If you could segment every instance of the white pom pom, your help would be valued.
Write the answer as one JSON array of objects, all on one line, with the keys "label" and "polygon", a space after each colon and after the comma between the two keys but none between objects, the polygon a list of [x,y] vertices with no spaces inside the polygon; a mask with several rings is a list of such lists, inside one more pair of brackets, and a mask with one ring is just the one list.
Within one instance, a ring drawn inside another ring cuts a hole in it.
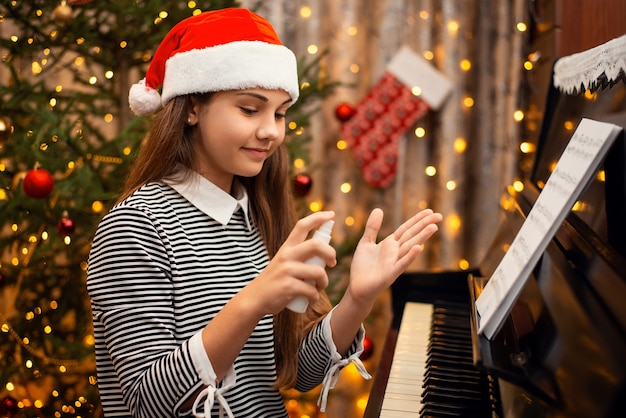
[{"label": "white pom pom", "polygon": [[161,99],[160,94],[156,90],[145,85],[145,79],[142,79],[141,81],[131,86],[129,94],[129,104],[132,111],[139,116],[148,115],[153,113],[160,109],[161,105]]}]

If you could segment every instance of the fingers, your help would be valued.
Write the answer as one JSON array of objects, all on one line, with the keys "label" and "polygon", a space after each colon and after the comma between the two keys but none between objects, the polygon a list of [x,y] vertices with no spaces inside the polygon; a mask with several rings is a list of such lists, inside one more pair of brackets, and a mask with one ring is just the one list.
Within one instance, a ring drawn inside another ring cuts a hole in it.
[{"label": "fingers", "polygon": [[442,215],[431,210],[427,209],[417,214],[408,220],[397,229],[393,234],[394,238],[400,242],[404,242],[408,240],[412,240],[415,236],[427,237],[421,241],[423,243],[433,232],[424,234],[420,233],[425,230],[429,231],[431,230],[430,226],[432,225],[436,226],[442,219]]},{"label": "fingers", "polygon": [[320,227],[325,222],[334,218],[336,214],[332,211],[319,211],[311,214],[299,220],[294,227],[294,228],[285,242],[288,245],[294,245],[305,240],[311,231]]},{"label": "fingers", "polygon": [[376,243],[378,235],[382,225],[384,214],[382,210],[378,208],[374,208],[370,214],[366,223],[365,229],[363,234],[361,240],[367,242]]}]

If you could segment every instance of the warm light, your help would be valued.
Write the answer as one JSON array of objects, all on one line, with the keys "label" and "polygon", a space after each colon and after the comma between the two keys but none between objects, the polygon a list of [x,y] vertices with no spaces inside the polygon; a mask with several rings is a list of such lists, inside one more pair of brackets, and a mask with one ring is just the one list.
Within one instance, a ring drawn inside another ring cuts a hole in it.
[{"label": "warm light", "polygon": [[310,7],[306,6],[305,6],[300,9],[300,13],[301,17],[306,18],[310,18],[312,14],[312,10]]},{"label": "warm light", "polygon": [[99,213],[103,211],[104,210],[104,206],[102,202],[100,201],[94,201],[92,204],[92,209],[95,213]]},{"label": "warm light", "polygon": [[296,122],[294,121],[292,121],[288,123],[288,128],[291,130],[295,130],[297,127],[298,126]]},{"label": "warm light", "polygon": [[461,259],[458,264],[459,268],[462,270],[467,270],[469,267],[469,262],[466,260],[465,259]]},{"label": "warm light", "polygon": [[348,144],[345,140],[341,139],[339,139],[336,144],[337,149],[342,150],[344,150],[348,148]]},{"label": "warm light", "polygon": [[575,124],[571,121],[568,121],[564,122],[564,128],[568,131],[572,131],[574,128]]},{"label": "warm light", "polygon": [[605,172],[604,170],[600,170],[596,175],[596,180],[600,181],[601,182],[605,182]]},{"label": "warm light", "polygon": [[113,120],[113,115],[111,113],[107,113],[104,117],[104,121],[108,123],[112,122]]},{"label": "warm light", "polygon": [[164,19],[168,17],[168,13],[165,11],[160,11],[159,14],[158,14],[161,19]]},{"label": "warm light", "polygon": [[105,72],[105,78],[108,79],[112,79],[114,75],[114,72],[110,70],[109,70]]},{"label": "warm light", "polygon": [[69,245],[71,244],[71,240],[70,236],[65,235],[67,236],[64,237],[64,241],[65,245]]},{"label": "warm light", "polygon": [[307,52],[312,55],[317,54],[319,49],[317,45],[312,44],[307,47]]},{"label": "warm light", "polygon": [[414,96],[419,97],[422,93],[422,91],[421,87],[417,86],[413,86],[411,90],[411,92]]},{"label": "warm light", "polygon": [[300,158],[295,158],[293,162],[294,167],[298,169],[300,169],[304,168],[305,164],[305,163],[304,159]]},{"label": "warm light", "polygon": [[518,110],[516,111],[515,111],[513,116],[515,121],[519,122],[523,120],[524,118],[524,113],[522,110]]},{"label": "warm light", "polygon": [[456,188],[456,182],[452,180],[446,182],[446,189],[450,191],[455,190]]},{"label": "warm light", "polygon": [[368,395],[364,395],[357,399],[356,404],[357,408],[362,411],[364,411],[367,405],[369,397]]},{"label": "warm light", "polygon": [[451,34],[455,34],[459,29],[459,23],[455,21],[450,21],[447,26],[448,30]]},{"label": "warm light", "polygon": [[49,233],[47,231],[43,231],[41,235],[42,240],[46,241],[49,237]]},{"label": "warm light", "polygon": [[350,26],[347,30],[348,35],[351,36],[356,36],[358,33],[358,28],[355,26]]},{"label": "warm light", "polygon": [[88,84],[95,85],[97,82],[97,77],[93,76],[91,77],[90,77],[88,82],[90,83]]},{"label": "warm light", "polygon": [[424,128],[422,127],[417,127],[414,132],[415,136],[418,138],[422,138],[425,136],[426,132]]},{"label": "warm light", "polygon": [[584,93],[584,98],[588,100],[595,100],[597,97],[597,93],[592,92],[591,90],[587,89]]},{"label": "warm light", "polygon": [[318,201],[314,201],[309,204],[309,209],[313,212],[318,212],[322,210],[323,205]]},{"label": "warm light", "polygon": [[587,206],[584,202],[578,201],[576,201],[572,208],[572,211],[577,212],[585,211],[587,207]]},{"label": "warm light", "polygon": [[340,191],[345,194],[349,193],[350,192],[352,187],[350,183],[346,182],[344,182],[340,187]]},{"label": "warm light", "polygon": [[470,60],[466,59],[463,59],[460,63],[460,68],[464,71],[468,71],[470,70],[472,65]]},{"label": "warm light", "polygon": [[33,74],[40,74],[42,71],[43,70],[41,66],[38,62],[33,62],[31,65],[31,70]]},{"label": "warm light", "polygon": [[358,64],[354,63],[349,66],[350,73],[356,74],[360,72],[360,66]]},{"label": "warm light", "polygon": [[523,22],[518,22],[516,26],[516,29],[520,32],[525,32],[527,29],[527,25]]},{"label": "warm light", "polygon": [[524,190],[524,185],[522,181],[518,180],[517,180],[513,182],[513,187],[516,192],[520,192]]},{"label": "warm light", "polygon": [[474,103],[474,99],[471,97],[465,97],[463,100],[463,105],[468,108],[469,108],[473,107]]},{"label": "warm light", "polygon": [[88,334],[88,335],[85,336],[83,340],[84,344],[91,346],[92,346],[95,344],[95,340],[93,335]]},{"label": "warm light", "polygon": [[61,365],[60,367],[59,365],[59,370],[61,373],[65,373],[67,370],[67,368],[65,366]]},{"label": "warm light", "polygon": [[354,217],[350,216],[347,216],[344,220],[344,224],[347,226],[353,226],[355,223],[356,222]]},{"label": "warm light", "polygon": [[427,20],[429,17],[429,13],[427,11],[423,10],[419,12],[419,17],[424,20]]},{"label": "warm light", "polygon": [[7,382],[5,386],[5,387],[8,391],[12,391],[16,388],[15,387],[12,382]]},{"label": "warm light", "polygon": [[52,333],[52,329],[51,326],[47,325],[48,326],[45,326],[43,330],[45,334],[49,334]]},{"label": "warm light", "polygon": [[534,144],[529,142],[523,142],[520,144],[520,148],[521,152],[526,154],[529,153],[534,152],[536,148]]},{"label": "warm light", "polygon": [[524,69],[525,69],[529,71],[533,69],[534,67],[533,63],[530,61],[525,61],[523,65]]},{"label": "warm light", "polygon": [[132,150],[132,148],[127,146],[128,147],[124,147],[123,152],[124,155],[130,155],[130,154]]},{"label": "warm light", "polygon": [[76,66],[81,66],[83,65],[85,61],[84,57],[80,56],[76,58],[75,58],[74,62]]},{"label": "warm light", "polygon": [[424,58],[428,60],[432,60],[434,57],[434,53],[431,51],[424,51],[423,54]]},{"label": "warm light", "polygon": [[461,221],[460,217],[456,214],[455,215],[454,213],[446,217],[445,224],[449,232],[453,233],[457,233],[460,229],[461,225]]},{"label": "warm light", "polygon": [[30,369],[31,368],[33,367],[32,359],[31,361],[30,359],[25,362],[25,367]]},{"label": "warm light", "polygon": [[466,149],[467,147],[467,143],[465,139],[461,137],[457,138],[456,138],[453,145],[455,152],[459,153],[463,153]]},{"label": "warm light", "polygon": [[425,169],[425,171],[426,175],[431,176],[429,177],[435,176],[437,170],[436,169],[434,166],[427,166]]}]

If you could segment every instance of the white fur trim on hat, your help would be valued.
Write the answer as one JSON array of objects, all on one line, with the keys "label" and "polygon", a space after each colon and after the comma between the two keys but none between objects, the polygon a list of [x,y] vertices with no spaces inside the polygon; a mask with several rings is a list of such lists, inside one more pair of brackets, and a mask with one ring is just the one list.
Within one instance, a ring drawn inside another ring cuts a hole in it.
[{"label": "white fur trim on hat", "polygon": [[299,88],[296,57],[286,46],[257,41],[237,41],[201,49],[196,49],[178,53],[169,58],[166,63],[161,99],[164,105],[175,96],[197,93],[254,88],[279,89],[286,91],[294,102],[299,98]]},{"label": "white fur trim on hat", "polygon": [[152,114],[158,110],[161,106],[161,98],[159,94],[156,90],[145,85],[145,79],[142,80],[131,86],[129,93],[129,104],[131,109],[135,114],[140,116]]}]

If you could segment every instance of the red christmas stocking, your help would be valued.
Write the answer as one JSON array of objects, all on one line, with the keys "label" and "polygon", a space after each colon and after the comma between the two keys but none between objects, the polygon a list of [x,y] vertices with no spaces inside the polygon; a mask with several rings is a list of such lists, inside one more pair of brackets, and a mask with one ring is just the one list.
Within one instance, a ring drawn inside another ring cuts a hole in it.
[{"label": "red christmas stocking", "polygon": [[[341,134],[348,144],[365,180],[372,186],[381,188],[388,187],[395,180],[398,154],[398,145],[405,131],[412,126],[430,110],[438,108],[449,92],[451,87],[449,81],[433,69],[432,65],[405,46],[393,58],[382,77],[363,100],[358,104],[352,117],[341,126]],[[422,93],[416,96],[411,90],[417,86]]]}]

